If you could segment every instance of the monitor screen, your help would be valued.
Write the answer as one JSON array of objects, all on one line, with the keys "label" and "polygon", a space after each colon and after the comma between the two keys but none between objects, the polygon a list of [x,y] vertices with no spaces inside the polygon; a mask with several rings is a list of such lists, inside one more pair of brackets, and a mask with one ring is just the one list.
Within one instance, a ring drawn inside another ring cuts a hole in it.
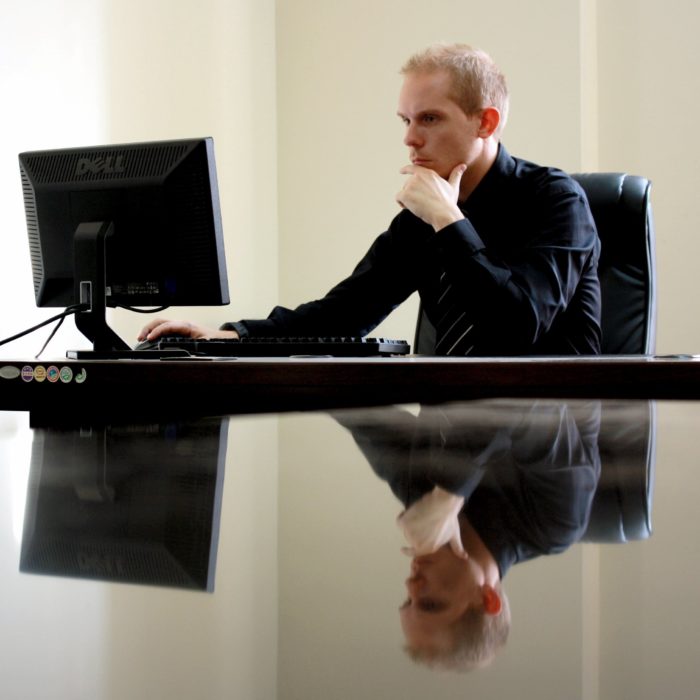
[{"label": "monitor screen", "polygon": [[29,152],[19,154],[36,302],[39,307],[67,307],[80,304],[84,308],[76,314],[76,325],[93,343],[95,350],[107,351],[129,348],[104,322],[104,307],[148,307],[220,305],[229,303],[226,267],[214,153],[213,138],[202,138]]}]

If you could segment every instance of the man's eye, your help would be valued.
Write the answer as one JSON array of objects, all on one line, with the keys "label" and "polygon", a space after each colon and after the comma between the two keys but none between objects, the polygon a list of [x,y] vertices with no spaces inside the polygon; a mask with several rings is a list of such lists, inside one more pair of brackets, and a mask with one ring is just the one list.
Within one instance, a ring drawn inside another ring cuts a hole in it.
[{"label": "man's eye", "polygon": [[429,114],[423,116],[423,121],[426,123],[432,123],[436,121],[437,121],[437,117],[434,115]]}]

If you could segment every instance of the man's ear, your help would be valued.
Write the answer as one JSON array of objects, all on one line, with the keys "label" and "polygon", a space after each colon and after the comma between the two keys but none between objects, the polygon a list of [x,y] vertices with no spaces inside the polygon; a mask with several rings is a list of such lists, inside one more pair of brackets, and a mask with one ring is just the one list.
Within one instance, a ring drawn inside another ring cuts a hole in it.
[{"label": "man's ear", "polygon": [[490,615],[497,615],[501,612],[502,606],[501,596],[494,588],[486,584],[482,587],[482,599],[484,606],[485,612]]},{"label": "man's ear", "polygon": [[481,119],[478,132],[478,136],[482,138],[488,138],[496,131],[500,122],[500,112],[494,107],[485,107],[481,115]]}]

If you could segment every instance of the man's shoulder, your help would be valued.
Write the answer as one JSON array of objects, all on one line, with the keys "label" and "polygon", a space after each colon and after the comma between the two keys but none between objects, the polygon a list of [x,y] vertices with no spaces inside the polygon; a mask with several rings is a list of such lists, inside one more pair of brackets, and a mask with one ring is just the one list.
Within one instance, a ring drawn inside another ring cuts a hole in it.
[{"label": "man's shoulder", "polygon": [[582,195],[583,191],[578,182],[568,173],[559,167],[542,165],[526,159],[511,156],[512,163],[511,176],[514,181],[525,187],[531,187],[536,190],[554,193],[564,193],[568,192]]}]

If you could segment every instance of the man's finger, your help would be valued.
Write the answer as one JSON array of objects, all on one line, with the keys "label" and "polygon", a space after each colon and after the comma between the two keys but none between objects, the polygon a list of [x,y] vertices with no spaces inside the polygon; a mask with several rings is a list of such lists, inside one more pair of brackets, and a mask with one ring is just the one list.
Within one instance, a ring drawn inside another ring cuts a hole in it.
[{"label": "man's finger", "polygon": [[469,555],[464,549],[461,540],[460,536],[454,536],[450,541],[450,546],[453,553],[458,557],[464,560],[469,560]]},{"label": "man's finger", "polygon": [[465,164],[459,164],[452,170],[448,179],[451,186],[456,188],[460,183],[462,177],[467,168]]}]

